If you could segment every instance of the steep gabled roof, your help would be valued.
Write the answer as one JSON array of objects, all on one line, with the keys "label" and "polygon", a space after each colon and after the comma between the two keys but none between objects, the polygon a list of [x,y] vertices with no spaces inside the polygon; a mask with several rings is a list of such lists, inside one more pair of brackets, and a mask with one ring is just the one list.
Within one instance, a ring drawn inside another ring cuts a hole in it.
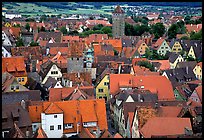
[{"label": "steep gabled roof", "polygon": [[63,113],[63,110],[56,104],[52,102],[53,103],[49,103],[51,104],[43,111],[47,114],[52,114]]},{"label": "steep gabled roof", "polygon": [[43,130],[41,126],[39,126],[39,127],[36,131],[33,137],[34,138],[48,138],[48,137],[44,130]]},{"label": "steep gabled roof", "polygon": [[178,58],[180,54],[172,52],[170,56],[169,55],[169,59],[168,59],[170,63],[174,63],[177,58]]}]

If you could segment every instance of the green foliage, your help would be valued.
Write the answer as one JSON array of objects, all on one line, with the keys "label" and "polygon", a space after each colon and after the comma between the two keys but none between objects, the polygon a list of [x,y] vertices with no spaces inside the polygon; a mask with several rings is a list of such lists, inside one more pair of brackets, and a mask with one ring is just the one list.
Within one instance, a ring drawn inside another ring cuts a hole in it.
[{"label": "green foliage", "polygon": [[101,31],[106,34],[112,33],[112,31],[111,27],[108,27],[106,26],[102,28]]},{"label": "green foliage", "polygon": [[191,39],[187,36],[183,36],[182,38],[181,36],[181,40],[189,40]]},{"label": "green foliage", "polygon": [[25,28],[29,33],[30,27],[29,23],[26,23]]},{"label": "green foliage", "polygon": [[68,32],[68,35],[79,35],[78,31],[75,30],[73,31]]},{"label": "green foliage", "polygon": [[169,39],[176,38],[176,36],[179,30],[179,26],[176,24],[172,24],[168,30],[168,37]]},{"label": "green foliage", "polygon": [[146,61],[139,61],[137,64],[140,66],[142,66],[146,68],[150,69],[150,71],[155,71],[154,67],[150,62]]},{"label": "green foliage", "polygon": [[162,37],[165,32],[165,25],[164,27],[163,23],[156,23],[156,24],[152,26],[152,31],[155,36],[156,40],[157,39],[160,37]]},{"label": "green foliage", "polygon": [[20,24],[16,24],[18,25],[14,25],[14,27],[21,27]]},{"label": "green foliage", "polygon": [[39,46],[39,43],[32,41],[30,44],[30,46]]},{"label": "green foliage", "polygon": [[24,21],[28,22],[35,22],[35,19],[31,18],[29,18]]},{"label": "green foliage", "polygon": [[195,61],[195,59],[191,56],[187,56],[186,61]]},{"label": "green foliage", "polygon": [[108,37],[113,37],[112,33],[108,33]]},{"label": "green foliage", "polygon": [[191,33],[190,38],[192,40],[202,40],[202,30],[198,31],[200,32],[194,33],[195,32]]},{"label": "green foliage", "polygon": [[60,30],[63,34],[63,35],[67,34],[67,31],[66,26],[65,28],[64,26],[60,28]]},{"label": "green foliage", "polygon": [[119,53],[117,53],[119,52],[114,49],[114,56],[118,56]]},{"label": "green foliage", "polygon": [[96,30],[101,30],[103,27],[103,25],[101,24],[99,24],[93,27],[94,32]]},{"label": "green foliage", "polygon": [[125,35],[128,36],[140,36],[145,32],[149,32],[150,31],[150,27],[149,29],[148,25],[144,25],[144,24],[140,26],[141,25],[136,25],[134,26],[127,23],[125,23]]},{"label": "green foliage", "polygon": [[150,60],[167,60],[168,58],[168,57],[166,54],[165,56],[158,54],[156,50],[151,50],[147,48],[145,51],[144,57]]},{"label": "green foliage", "polygon": [[19,38],[18,36],[16,43],[16,47],[23,46],[24,46],[24,44],[22,38]]},{"label": "green foliage", "polygon": [[132,18],[136,23],[140,22],[147,25],[149,20],[147,19],[149,18],[144,17],[140,18],[138,17],[132,16]]}]

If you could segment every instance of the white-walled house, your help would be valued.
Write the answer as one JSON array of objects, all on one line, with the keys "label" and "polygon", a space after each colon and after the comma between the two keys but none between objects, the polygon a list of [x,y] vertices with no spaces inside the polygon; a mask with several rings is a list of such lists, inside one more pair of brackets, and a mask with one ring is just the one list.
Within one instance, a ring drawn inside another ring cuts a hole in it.
[{"label": "white-walled house", "polygon": [[12,12],[8,12],[6,13],[5,14],[5,18],[11,19],[16,18],[21,18],[22,17],[21,14]]},{"label": "white-walled house", "polygon": [[5,32],[6,31],[2,31],[2,46],[12,46],[12,44],[8,36]]},{"label": "white-walled house", "polygon": [[8,46],[2,46],[2,57],[11,57],[11,52],[8,51],[9,48],[10,50],[10,47]]},{"label": "white-walled house", "polygon": [[[60,138],[63,134],[63,111],[59,109],[54,111],[57,113],[52,114],[48,111],[50,111],[52,110],[48,110],[49,108],[44,112],[46,113],[41,113],[41,118],[42,128],[45,132],[47,134],[48,138]],[[51,108],[52,107],[53,108],[59,108],[57,107],[53,107],[51,106],[55,106],[56,105],[52,103],[49,107]]]},{"label": "white-walled house", "polygon": [[45,84],[45,83],[49,77],[51,77],[57,80],[58,81],[60,81],[62,77],[61,69],[57,66],[58,65],[52,62],[53,61],[48,60],[48,61],[41,65],[41,69],[40,73],[39,73],[42,78],[42,83],[40,84]]},{"label": "white-walled house", "polygon": [[96,100],[75,100],[69,101],[47,102],[42,102],[38,104],[34,104],[28,107],[29,113],[29,115],[33,124],[40,123],[42,126],[42,128],[48,137],[49,138],[61,138],[63,134],[64,135],[68,137],[78,134],[81,132],[82,128],[89,128],[93,130],[93,132],[96,132],[99,127],[100,131],[109,129],[108,128],[107,123],[106,113],[105,100],[103,99],[100,99]]}]

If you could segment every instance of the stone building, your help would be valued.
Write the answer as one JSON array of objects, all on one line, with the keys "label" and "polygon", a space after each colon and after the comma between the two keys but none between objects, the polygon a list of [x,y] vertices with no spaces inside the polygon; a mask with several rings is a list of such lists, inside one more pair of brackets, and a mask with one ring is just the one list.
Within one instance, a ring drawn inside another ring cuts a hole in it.
[{"label": "stone building", "polygon": [[115,9],[112,14],[112,29],[113,37],[116,38],[122,38],[120,37],[124,36],[125,30],[125,13],[119,5],[115,8]]}]

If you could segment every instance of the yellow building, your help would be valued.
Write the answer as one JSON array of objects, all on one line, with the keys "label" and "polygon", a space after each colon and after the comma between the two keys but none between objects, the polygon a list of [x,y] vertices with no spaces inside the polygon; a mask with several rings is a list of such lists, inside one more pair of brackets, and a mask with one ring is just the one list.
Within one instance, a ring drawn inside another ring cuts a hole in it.
[{"label": "yellow building", "polygon": [[27,76],[22,76],[20,77],[16,77],[16,79],[21,85],[25,85],[27,81]]},{"label": "yellow building", "polygon": [[188,51],[188,56],[193,58],[196,59],[196,57],[194,51],[193,46],[191,46],[189,52]]},{"label": "yellow building", "polygon": [[6,22],[4,26],[7,27],[12,27],[10,23]]},{"label": "yellow building", "polygon": [[197,79],[202,80],[202,62],[201,62],[197,63],[197,64],[193,70],[194,73]]},{"label": "yellow building", "polygon": [[108,73],[105,69],[104,71],[106,71],[101,74],[101,78],[97,80],[99,82],[97,82],[98,84],[96,86],[96,99],[104,98],[105,100],[106,101],[110,99],[109,88],[109,71]]},{"label": "yellow building", "polygon": [[171,51],[177,53],[181,52],[183,49],[180,43],[178,42],[180,41],[173,41],[172,43],[171,41],[170,48],[171,46]]},{"label": "yellow building", "polygon": [[136,45],[137,50],[140,55],[144,55],[147,48],[149,48],[146,43],[142,40],[138,41],[138,43]]}]

